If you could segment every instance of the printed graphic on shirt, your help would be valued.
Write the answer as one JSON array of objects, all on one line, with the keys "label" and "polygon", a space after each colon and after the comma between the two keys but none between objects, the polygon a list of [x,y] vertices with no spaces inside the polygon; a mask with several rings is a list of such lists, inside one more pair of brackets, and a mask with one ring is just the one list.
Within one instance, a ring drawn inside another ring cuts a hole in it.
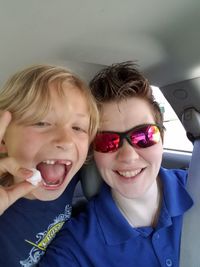
[{"label": "printed graphic on shirt", "polygon": [[66,205],[64,214],[60,214],[59,216],[55,218],[53,223],[49,225],[48,229],[44,232],[38,233],[36,236],[37,241],[35,242],[28,240],[24,240],[33,246],[31,250],[27,259],[23,260],[20,261],[21,266],[26,267],[32,267],[36,265],[43,254],[44,254],[47,247],[52,240],[55,236],[58,231],[60,230],[66,220],[67,221],[71,216],[71,209],[72,209],[70,205]]}]

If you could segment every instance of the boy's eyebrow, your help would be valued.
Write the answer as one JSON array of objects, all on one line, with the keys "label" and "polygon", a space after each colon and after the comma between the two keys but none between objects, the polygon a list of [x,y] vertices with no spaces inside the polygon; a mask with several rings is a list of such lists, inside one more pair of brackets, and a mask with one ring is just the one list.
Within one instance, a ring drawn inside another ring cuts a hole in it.
[{"label": "boy's eyebrow", "polygon": [[75,113],[77,116],[82,117],[88,117],[89,115],[90,114],[79,113]]}]

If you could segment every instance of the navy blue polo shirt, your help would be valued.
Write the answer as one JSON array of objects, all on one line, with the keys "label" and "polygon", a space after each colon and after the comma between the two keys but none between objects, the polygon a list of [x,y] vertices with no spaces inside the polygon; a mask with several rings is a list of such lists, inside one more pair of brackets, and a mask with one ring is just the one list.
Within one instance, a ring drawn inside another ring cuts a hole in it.
[{"label": "navy blue polo shirt", "polygon": [[108,186],[104,184],[99,195],[92,200],[90,202],[85,213],[83,213],[76,219],[72,219],[66,223],[55,239],[48,248],[46,254],[39,265],[41,267],[53,267],[57,266],[78,267],[131,267],[135,266],[140,267],[174,267],[179,265],[180,244],[183,214],[193,205],[193,201],[184,188],[186,182],[187,172],[182,170],[169,170],[161,168],[159,173],[163,188],[163,194],[161,210],[156,228],[148,227],[144,227],[134,228],[128,223],[119,210],[112,198],[110,190]]}]

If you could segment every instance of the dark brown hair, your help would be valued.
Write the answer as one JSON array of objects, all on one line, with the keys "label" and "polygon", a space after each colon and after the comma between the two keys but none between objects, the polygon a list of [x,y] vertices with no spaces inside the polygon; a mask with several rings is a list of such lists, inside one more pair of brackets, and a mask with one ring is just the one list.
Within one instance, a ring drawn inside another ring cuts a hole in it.
[{"label": "dark brown hair", "polygon": [[[90,86],[92,93],[96,100],[98,104],[100,112],[102,104],[115,101],[120,101],[127,98],[134,97],[140,98],[145,100],[150,106],[153,112],[153,115],[157,124],[163,125],[163,116],[160,109],[159,104],[155,100],[152,91],[151,87],[148,81],[141,72],[137,69],[137,65],[131,61],[128,61],[120,63],[114,64],[103,69],[95,75],[95,77],[90,81]],[[163,136],[163,133],[160,134]]]}]

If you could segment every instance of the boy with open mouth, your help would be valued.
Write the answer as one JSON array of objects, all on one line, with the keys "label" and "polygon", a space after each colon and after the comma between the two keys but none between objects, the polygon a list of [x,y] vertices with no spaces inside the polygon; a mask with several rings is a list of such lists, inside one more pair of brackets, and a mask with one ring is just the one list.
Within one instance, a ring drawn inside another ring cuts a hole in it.
[{"label": "boy with open mouth", "polygon": [[[72,179],[86,160],[89,145],[98,128],[98,113],[95,102],[88,88],[83,81],[69,71],[62,67],[47,65],[36,65],[21,71],[12,76],[0,91],[0,119],[1,127],[0,136],[1,142],[0,151],[7,154],[0,161],[0,196],[1,200],[0,211],[0,226],[1,230],[0,239],[1,250],[0,255],[0,266],[31,266],[35,265],[56,233],[70,216],[71,212],[71,202],[74,188],[76,184],[76,178]],[[40,175],[35,177],[35,172]]]}]

